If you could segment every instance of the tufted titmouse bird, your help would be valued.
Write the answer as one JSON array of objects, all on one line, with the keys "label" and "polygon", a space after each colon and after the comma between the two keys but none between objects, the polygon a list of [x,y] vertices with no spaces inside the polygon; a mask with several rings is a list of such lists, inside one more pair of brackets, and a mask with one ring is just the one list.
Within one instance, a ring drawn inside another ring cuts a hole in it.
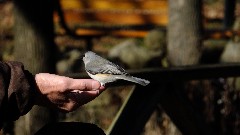
[{"label": "tufted titmouse bird", "polygon": [[103,87],[106,83],[113,82],[120,79],[130,81],[145,86],[149,84],[150,82],[147,80],[131,76],[121,67],[101,57],[93,52],[90,51],[86,52],[83,58],[84,63],[85,65],[85,69],[88,74],[91,78],[100,82]]}]

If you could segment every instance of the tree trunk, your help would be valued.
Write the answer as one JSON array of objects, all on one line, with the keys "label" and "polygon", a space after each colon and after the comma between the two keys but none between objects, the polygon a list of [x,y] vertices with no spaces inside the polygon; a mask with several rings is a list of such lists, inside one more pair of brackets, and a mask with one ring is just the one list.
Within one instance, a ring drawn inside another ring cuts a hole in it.
[{"label": "tree trunk", "polygon": [[199,61],[201,54],[201,27],[202,29],[201,22],[201,0],[169,0],[169,14],[168,35],[168,47],[167,45],[168,58],[171,64],[175,66],[180,65],[188,65],[197,64]]},{"label": "tree trunk", "polygon": [[[201,53],[201,35],[202,31],[201,22],[201,0],[169,0],[169,22],[167,30],[168,34],[167,56],[171,66],[176,66],[191,65],[198,64],[200,59]],[[179,129],[183,134],[191,134],[195,135],[196,134],[200,135],[205,134],[211,134],[212,131],[208,129],[203,120],[202,115],[197,113],[192,107],[190,102],[184,92],[183,82],[173,82],[170,88],[172,91],[166,95],[167,99],[161,98],[161,104],[164,109],[169,115],[173,121]],[[181,106],[182,110],[178,112],[178,115],[173,115],[174,109],[175,107],[173,103],[177,103],[178,106]],[[180,118],[187,121],[183,124],[179,123]]]},{"label": "tree trunk", "polygon": [[14,11],[15,23],[15,30],[14,28],[15,35],[15,39],[14,54],[15,60],[23,62],[26,68],[30,70],[33,73],[46,72],[50,72],[55,73],[55,58],[54,60],[55,45],[53,39],[54,34],[53,33],[53,6],[53,1],[42,0],[37,0],[33,1],[29,0],[15,0],[14,5],[15,13]]},{"label": "tree trunk", "polygon": [[[41,72],[46,72],[55,73],[55,61],[54,57],[55,47],[56,47],[53,40],[53,23],[52,19],[53,11],[53,1],[43,0],[14,0],[14,15],[15,19],[14,36],[14,56],[16,61],[20,61],[24,64],[25,68],[34,74]],[[28,114],[16,121],[15,132],[19,135],[33,134],[41,127],[47,122],[51,121],[50,110],[41,108],[35,106]]]}]

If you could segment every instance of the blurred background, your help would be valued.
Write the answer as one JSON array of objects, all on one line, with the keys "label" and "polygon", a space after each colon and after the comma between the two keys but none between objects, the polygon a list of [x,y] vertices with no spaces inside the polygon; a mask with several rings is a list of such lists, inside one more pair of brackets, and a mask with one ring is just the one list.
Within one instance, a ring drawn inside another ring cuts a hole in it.
[{"label": "blurred background", "polygon": [[[85,74],[83,63],[80,56],[87,50],[91,50],[129,70],[139,72],[144,69],[154,68],[155,69],[168,68],[182,66],[196,66],[210,64],[215,64],[236,63],[240,62],[240,0],[183,0],[179,1],[171,0],[62,0],[37,0],[33,1],[29,0],[0,0],[0,59],[3,61],[19,61],[24,63],[25,67],[33,73],[46,72],[69,76],[70,75],[77,77]],[[211,129],[211,133],[222,135],[236,135],[240,134],[240,80],[239,77],[221,78],[198,80],[184,81],[182,93],[188,102],[202,119],[205,126]],[[26,135],[34,133],[45,124],[52,121],[76,121],[92,123],[96,124],[106,132],[108,131],[122,105],[135,88],[134,84],[125,86],[117,86],[108,88],[100,97],[71,113],[65,114],[44,108],[38,107],[34,107],[27,115],[12,123],[5,123],[4,128],[0,134],[15,135]],[[172,121],[162,104],[158,103],[141,132],[144,135],[179,135],[184,134],[180,127],[175,125],[177,120]],[[166,106],[170,103],[172,99],[168,99]],[[176,108],[175,113],[179,113]]]}]

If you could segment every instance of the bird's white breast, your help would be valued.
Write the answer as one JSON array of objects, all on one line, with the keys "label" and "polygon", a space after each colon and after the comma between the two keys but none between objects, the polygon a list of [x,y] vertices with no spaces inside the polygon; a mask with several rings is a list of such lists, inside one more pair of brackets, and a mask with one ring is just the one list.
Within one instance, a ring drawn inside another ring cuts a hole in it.
[{"label": "bird's white breast", "polygon": [[118,80],[113,76],[115,75],[107,74],[94,74],[96,75],[91,74],[88,72],[87,72],[89,76],[93,79],[98,81],[102,84],[104,84],[110,82],[114,82],[112,81]]}]

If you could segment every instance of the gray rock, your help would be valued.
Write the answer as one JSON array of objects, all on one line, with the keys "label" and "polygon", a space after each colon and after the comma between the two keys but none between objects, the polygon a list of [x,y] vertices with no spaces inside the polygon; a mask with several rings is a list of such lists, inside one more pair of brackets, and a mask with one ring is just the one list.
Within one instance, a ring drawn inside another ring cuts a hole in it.
[{"label": "gray rock", "polygon": [[73,67],[75,63],[75,62],[79,60],[81,55],[81,52],[77,50],[73,50],[65,54],[67,58],[65,58],[57,62],[56,66],[57,70],[58,73],[61,74],[73,72]]},{"label": "gray rock", "polygon": [[229,41],[224,49],[224,50],[221,56],[221,62],[227,63],[232,62],[240,62],[240,42],[230,41]]},{"label": "gray rock", "polygon": [[112,59],[117,58],[119,59],[130,68],[133,69],[143,68],[149,60],[150,60],[154,57],[160,56],[161,54],[162,53],[158,51],[154,51],[150,50],[143,46],[138,45],[138,44],[137,40],[133,39],[129,39],[117,45],[110,50],[108,54],[108,57]]}]

